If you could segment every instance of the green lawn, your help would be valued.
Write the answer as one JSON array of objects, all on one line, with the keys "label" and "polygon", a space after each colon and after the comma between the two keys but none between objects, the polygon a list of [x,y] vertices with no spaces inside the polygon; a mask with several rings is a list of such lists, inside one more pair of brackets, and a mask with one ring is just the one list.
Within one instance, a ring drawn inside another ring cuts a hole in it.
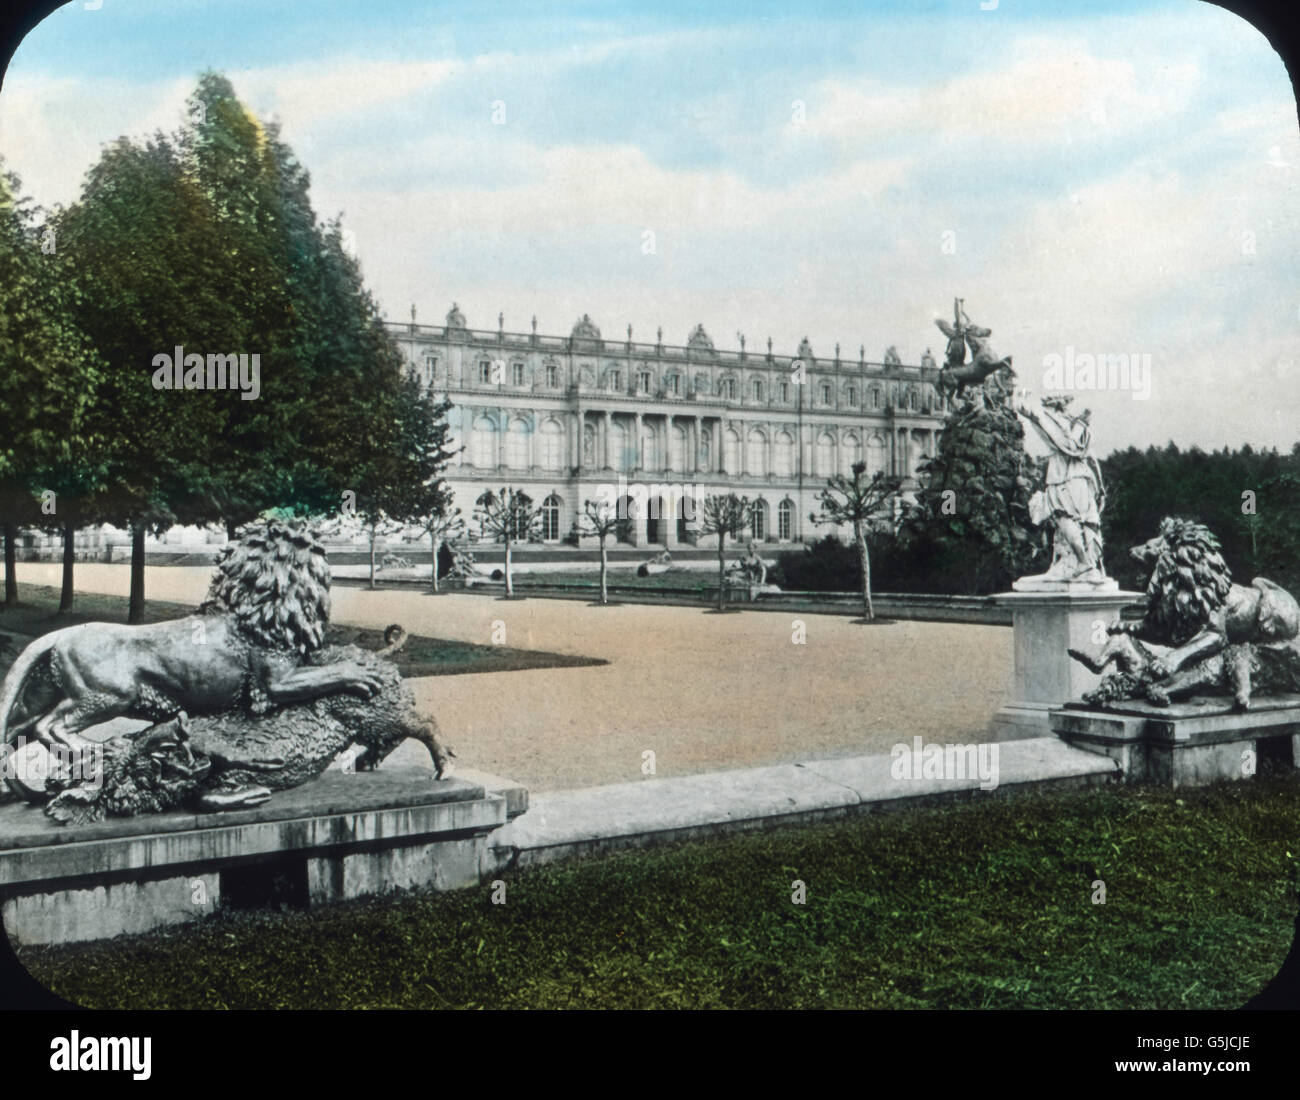
[{"label": "green lawn", "polygon": [[[412,635],[400,651],[395,662],[402,675],[409,678],[428,676],[601,664],[608,663],[601,659],[432,638]],[[78,592],[74,611],[65,615],[57,614],[59,591],[47,586],[19,585],[20,606],[10,608],[0,606],[0,637],[11,631],[21,635],[38,636],[52,630],[87,621],[126,622],[127,598]],[[353,642],[369,649],[383,648],[382,630],[364,630],[333,623],[329,628],[328,641],[339,644]],[[187,615],[194,611],[192,606],[151,600],[146,602],[145,620],[155,622]],[[18,645],[0,640],[0,673],[7,669],[18,654]]]},{"label": "green lawn", "polygon": [[[1165,1008],[1237,1008],[1268,983],[1288,950],[1295,911],[1300,778],[1293,773],[1182,793],[1128,787],[1023,795],[680,844],[507,874],[506,904],[493,905],[489,886],[446,894],[421,893],[312,910],[216,916],[190,929],[77,947],[20,950],[25,966],[56,993],[92,1007],[402,1007],[574,1007]],[[790,900],[795,879],[806,883],[806,905]],[[1097,879],[1106,882],[1105,904],[1091,901]]]},{"label": "green lawn", "polygon": [[[609,570],[608,585],[649,589],[703,589],[717,584],[717,572],[715,567],[712,571],[689,570],[639,577],[634,570]],[[557,584],[578,585],[599,591],[599,572],[597,568],[590,571],[529,572],[516,570],[514,574],[514,584],[517,589]]]}]

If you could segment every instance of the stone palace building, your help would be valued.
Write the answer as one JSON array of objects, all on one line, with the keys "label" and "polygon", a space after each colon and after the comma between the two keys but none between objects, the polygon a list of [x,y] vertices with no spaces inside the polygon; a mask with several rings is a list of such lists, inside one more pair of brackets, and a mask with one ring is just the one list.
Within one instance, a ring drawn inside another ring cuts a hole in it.
[{"label": "stone palace building", "polygon": [[733,491],[757,501],[752,534],[765,542],[811,540],[827,533],[808,522],[826,478],[864,460],[869,474],[880,470],[903,476],[906,489],[916,489],[917,463],[933,453],[947,407],[937,389],[938,368],[928,350],[918,366],[904,365],[891,347],[880,362],[866,360],[863,347],[854,358],[815,352],[806,337],[793,355],[764,350],[719,350],[700,324],[681,345],[635,342],[629,325],[626,339],[609,339],[585,314],[566,336],[539,335],[534,317],[530,333],[506,332],[502,316],[495,331],[471,329],[454,303],[441,327],[412,322],[387,322],[409,365],[436,399],[450,397],[453,445],[464,446],[446,473],[455,503],[469,519],[476,498],[486,489],[506,485],[525,490],[542,508],[544,542],[570,541],[585,500],[597,498],[600,485],[628,486],[636,546],[670,548],[696,544],[696,521],[675,500]]}]

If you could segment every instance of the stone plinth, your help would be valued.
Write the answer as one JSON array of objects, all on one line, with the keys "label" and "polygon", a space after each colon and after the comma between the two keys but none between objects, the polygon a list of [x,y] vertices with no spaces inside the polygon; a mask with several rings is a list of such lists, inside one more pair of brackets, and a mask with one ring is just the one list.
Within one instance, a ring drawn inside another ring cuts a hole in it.
[{"label": "stone plinth", "polygon": [[1024,578],[1012,587],[1026,589],[995,595],[992,602],[1011,611],[1013,623],[1013,681],[1011,699],[996,713],[990,727],[1000,741],[1051,735],[1050,713],[1096,687],[1101,678],[1068,656],[1069,647],[1091,652],[1101,648],[1096,638],[1099,622],[1103,628],[1117,619],[1123,608],[1144,599],[1139,593],[1121,591],[1114,580],[1095,585],[1043,581],[1038,578]]},{"label": "stone plinth", "polygon": [[21,804],[0,805],[0,912],[6,932],[19,943],[42,944],[95,940],[197,919],[256,890],[259,880],[296,883],[300,901],[309,904],[420,886],[449,889],[478,883],[489,866],[488,836],[526,806],[526,792],[495,790],[457,778],[436,781],[427,769],[410,767],[351,774],[330,771],[313,782],[275,794],[267,804],[251,809],[218,814],[166,813],[78,826],[58,826],[37,807]]},{"label": "stone plinth", "polygon": [[1203,785],[1219,780],[1247,778],[1254,774],[1262,740],[1286,739],[1292,763],[1300,763],[1300,694],[1256,698],[1248,712],[1236,711],[1228,698],[1201,699],[1160,707],[1137,700],[1092,707],[1077,702],[1051,713],[1052,729],[1064,740],[1078,748],[1107,755],[1116,761],[1127,780],[1177,788]]}]

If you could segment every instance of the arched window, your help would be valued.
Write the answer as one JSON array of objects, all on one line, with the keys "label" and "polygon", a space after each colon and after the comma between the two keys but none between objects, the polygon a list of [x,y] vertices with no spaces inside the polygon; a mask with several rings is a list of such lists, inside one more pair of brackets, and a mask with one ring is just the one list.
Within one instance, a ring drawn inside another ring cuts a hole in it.
[{"label": "arched window", "polygon": [[563,430],[560,424],[552,419],[548,419],[542,425],[540,431],[539,461],[542,467],[549,470],[561,470],[563,463],[564,439]]},{"label": "arched window", "polygon": [[816,441],[814,462],[815,468],[815,475],[819,477],[830,477],[834,472],[834,437],[828,432],[821,432]]},{"label": "arched window", "polygon": [[746,473],[757,476],[766,476],[767,440],[765,435],[760,429],[753,429],[748,433],[746,453]]},{"label": "arched window", "polygon": [[754,504],[751,514],[751,535],[753,539],[760,541],[765,540],[767,527],[767,506],[765,501],[758,499]]},{"label": "arched window", "polygon": [[915,388],[909,391],[909,407],[913,412],[919,409],[919,395]]},{"label": "arched window", "polygon": [[787,498],[778,505],[778,538],[783,541],[789,541],[792,537],[794,505],[792,501]]},{"label": "arched window", "polygon": [[473,421],[471,441],[471,457],[473,465],[480,468],[495,468],[498,463],[498,455],[496,427],[490,419],[484,416],[479,416]]},{"label": "arched window", "polygon": [[878,472],[884,472],[887,467],[887,448],[884,440],[878,436],[874,436],[869,439],[867,447],[866,472],[868,478]]},{"label": "arched window", "polygon": [[544,500],[541,508],[542,530],[542,537],[544,541],[558,541],[560,537],[560,516],[562,502],[557,495],[551,494]]},{"label": "arched window", "polygon": [[729,428],[724,437],[724,450],[723,459],[726,472],[730,474],[740,474],[740,437],[738,431]]},{"label": "arched window", "polygon": [[529,425],[522,419],[517,418],[510,423],[506,441],[506,460],[509,467],[516,469],[526,469],[529,465]]},{"label": "arched window", "polygon": [[872,410],[879,410],[881,407],[881,390],[877,387],[872,387],[870,393],[870,401]]},{"label": "arched window", "polygon": [[551,363],[546,365],[545,370],[545,385],[549,388],[556,388],[558,384],[558,365]]},{"label": "arched window", "polygon": [[687,434],[685,428],[679,425],[675,425],[672,432],[671,441],[671,464],[674,471],[685,471],[687,467],[686,457],[687,453]]},{"label": "arched window", "polygon": [[778,477],[791,477],[794,473],[794,465],[795,453],[793,437],[787,431],[781,431],[776,435],[773,474]]},{"label": "arched window", "polygon": [[753,379],[751,385],[752,398],[757,402],[762,402],[764,399],[764,387],[761,379]]},{"label": "arched window", "polygon": [[848,477],[852,478],[852,468],[854,464],[862,460],[862,451],[860,441],[854,433],[847,433],[841,441],[842,473]]},{"label": "arched window", "polygon": [[648,471],[659,471],[661,467],[658,444],[658,435],[652,424],[647,422],[642,424],[642,468]]},{"label": "arched window", "polygon": [[613,420],[610,426],[610,439],[611,459],[613,468],[618,471],[626,471],[630,470],[628,449],[629,445],[629,433],[620,420]]}]

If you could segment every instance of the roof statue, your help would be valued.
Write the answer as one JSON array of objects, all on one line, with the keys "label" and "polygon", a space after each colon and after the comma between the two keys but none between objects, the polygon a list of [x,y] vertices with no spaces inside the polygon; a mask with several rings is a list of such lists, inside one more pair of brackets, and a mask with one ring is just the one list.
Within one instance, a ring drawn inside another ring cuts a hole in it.
[{"label": "roof statue", "polygon": [[460,311],[456,302],[453,302],[452,306],[446,316],[446,327],[449,329],[466,329],[466,320],[464,314]]},{"label": "roof statue", "polygon": [[600,330],[585,312],[582,317],[574,324],[571,334],[573,339],[594,340],[599,341],[601,337]]},{"label": "roof statue", "polygon": [[697,324],[695,328],[688,338],[688,347],[694,349],[705,350],[710,352],[714,350],[714,345],[711,339],[707,334],[702,324]]},{"label": "roof statue", "polygon": [[885,351],[883,359],[884,364],[890,366],[901,366],[901,359],[895,345],[890,345]]}]

